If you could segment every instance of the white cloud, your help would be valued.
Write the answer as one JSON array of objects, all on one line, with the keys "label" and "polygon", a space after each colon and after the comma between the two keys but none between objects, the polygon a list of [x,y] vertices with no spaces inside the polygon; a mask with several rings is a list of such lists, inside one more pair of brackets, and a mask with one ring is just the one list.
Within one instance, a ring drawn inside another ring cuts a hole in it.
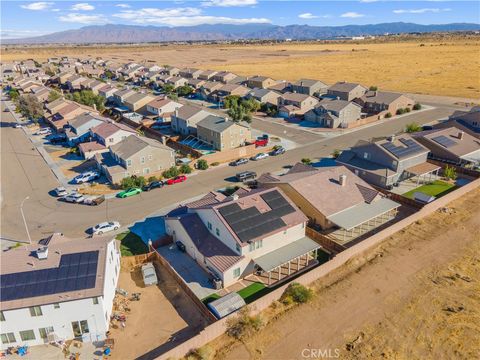
[{"label": "white cloud", "polygon": [[319,17],[315,15],[314,15],[311,13],[305,13],[298,15],[299,18],[306,19],[315,19]]},{"label": "white cloud", "polygon": [[57,12],[61,11],[61,9],[55,8],[56,9],[51,9],[52,12]]},{"label": "white cloud", "polygon": [[118,4],[114,5],[117,7],[124,8],[129,8],[132,6],[128,4],[120,3],[122,4]]},{"label": "white cloud", "polygon": [[187,7],[185,8],[171,8],[167,9],[151,8],[145,8],[137,10],[126,10],[116,14],[113,14],[114,17],[120,18],[126,20],[131,20],[137,22],[156,22],[156,20],[160,18],[175,17],[179,17],[196,16],[202,13],[201,9],[195,8]]},{"label": "white cloud", "polygon": [[70,14],[64,15],[59,17],[59,20],[63,22],[75,23],[86,24],[103,24],[108,22],[108,21],[104,15],[91,15],[76,13],[68,13]]},{"label": "white cloud", "polygon": [[256,0],[210,0],[202,2],[202,6],[206,6],[225,7],[235,7],[250,6],[255,5],[259,2]]},{"label": "white cloud", "polygon": [[345,12],[347,13],[343,13],[340,17],[347,18],[358,18],[363,17],[366,15],[355,12]]},{"label": "white cloud", "polygon": [[76,11],[90,11],[95,9],[95,7],[94,6],[87,3],[76,3],[78,4],[74,4],[71,8],[71,10]]},{"label": "white cloud", "polygon": [[398,14],[406,14],[404,13],[413,14],[421,14],[430,12],[435,13],[451,11],[451,9],[449,8],[442,8],[444,9],[436,8],[422,8],[420,9],[401,9],[393,10],[393,13]]},{"label": "white cloud", "polygon": [[360,3],[371,3],[379,1],[380,0],[360,0]]},{"label": "white cloud", "polygon": [[24,5],[21,5],[21,8],[30,10],[34,10],[38,11],[39,10],[43,10],[47,9],[54,4],[52,3],[54,2],[36,2],[28,4]]},{"label": "white cloud", "polygon": [[13,39],[29,37],[35,36],[39,36],[47,34],[49,32],[45,32],[36,30],[20,30],[6,29],[2,29],[0,32],[0,38],[5,39]]}]

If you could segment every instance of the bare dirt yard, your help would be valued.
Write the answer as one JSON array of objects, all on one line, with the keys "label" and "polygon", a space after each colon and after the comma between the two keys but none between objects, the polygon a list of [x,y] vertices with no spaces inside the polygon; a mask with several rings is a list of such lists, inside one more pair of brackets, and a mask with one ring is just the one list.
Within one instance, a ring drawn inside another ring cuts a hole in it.
[{"label": "bare dirt yard", "polygon": [[277,305],[262,315],[268,322],[266,326],[252,336],[240,342],[225,335],[202,349],[216,359],[291,359],[326,358],[325,354],[343,359],[480,359],[480,189],[477,189],[448,205],[449,212],[438,212],[412,225],[391,237],[363,257],[354,259],[343,267],[314,284],[315,297],[311,302],[279,313]]},{"label": "bare dirt yard", "polygon": [[164,45],[154,44],[146,46],[60,47],[49,47],[31,48],[27,47],[2,49],[2,61],[9,61],[33,58],[42,62],[49,57],[70,55],[82,57],[91,56],[99,56],[123,62],[134,61],[144,63],[168,64],[183,67],[196,67],[204,69],[227,70],[246,76],[261,74],[275,79],[296,80],[300,78],[310,78],[319,79],[329,84],[343,80],[362,83],[367,86],[375,85],[383,89],[406,92],[453,96],[474,99],[480,98],[480,79],[478,71],[480,67],[480,39],[463,37],[443,39],[419,39],[399,42],[377,43],[350,42],[340,43],[294,43],[254,45]]},{"label": "bare dirt yard", "polygon": [[[206,326],[205,320],[188,297],[184,294],[175,281],[166,271],[157,272],[159,276],[159,286],[144,287],[140,267],[136,267],[134,271],[122,261],[122,270],[120,274],[118,287],[128,291],[129,297],[134,293],[140,293],[140,301],[128,301],[130,312],[126,312],[127,318],[123,329],[120,322],[115,321],[111,330],[111,336],[115,341],[111,359],[132,359],[141,357],[154,358],[167,349],[193,336]],[[117,294],[117,298],[122,296]]]}]

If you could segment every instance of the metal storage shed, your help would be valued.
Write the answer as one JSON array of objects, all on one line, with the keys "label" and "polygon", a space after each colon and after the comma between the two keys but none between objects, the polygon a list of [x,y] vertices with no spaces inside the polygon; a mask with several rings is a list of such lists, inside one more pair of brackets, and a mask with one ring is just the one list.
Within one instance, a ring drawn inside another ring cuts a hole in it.
[{"label": "metal storage shed", "polygon": [[245,301],[237,292],[232,292],[208,304],[208,306],[214,315],[219,319],[224,317],[231,313],[232,313],[246,305]]}]

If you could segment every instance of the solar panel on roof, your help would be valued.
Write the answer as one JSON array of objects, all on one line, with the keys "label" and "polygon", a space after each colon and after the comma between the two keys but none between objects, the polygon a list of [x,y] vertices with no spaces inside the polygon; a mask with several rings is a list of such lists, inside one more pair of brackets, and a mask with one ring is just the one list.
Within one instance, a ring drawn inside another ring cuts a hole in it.
[{"label": "solar panel on roof", "polygon": [[406,146],[397,146],[391,142],[387,142],[380,145],[396,157],[400,159],[409,156],[422,152],[423,148],[417,143],[411,139],[402,139],[404,138],[398,140]]},{"label": "solar panel on roof", "polygon": [[96,273],[98,262],[99,251],[89,251],[87,252],[62,255],[59,263],[59,267],[55,268],[28,271],[19,273],[6,274],[0,275],[0,301],[7,301],[54,294],[69,291],[74,291],[94,288],[96,280]]},{"label": "solar panel on roof", "polygon": [[446,148],[448,148],[457,144],[455,141],[443,135],[441,135],[439,136],[433,137],[432,140],[445,147]]}]

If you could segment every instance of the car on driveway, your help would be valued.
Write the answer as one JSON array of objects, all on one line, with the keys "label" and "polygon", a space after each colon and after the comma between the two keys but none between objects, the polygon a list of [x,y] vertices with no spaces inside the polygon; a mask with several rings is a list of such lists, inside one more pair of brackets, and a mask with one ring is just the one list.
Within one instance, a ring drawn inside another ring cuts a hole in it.
[{"label": "car on driveway", "polygon": [[146,185],[145,184],[142,188],[142,191],[147,191],[147,192],[156,188],[160,188],[164,185],[162,181],[154,181]]},{"label": "car on driveway", "polygon": [[95,235],[101,235],[104,233],[117,230],[120,228],[120,223],[116,221],[111,221],[113,222],[103,222],[98,224],[93,227],[92,228],[92,234]]},{"label": "car on driveway", "polygon": [[231,164],[229,165],[233,166],[237,166],[248,163],[248,159],[246,158],[242,158],[238,159],[229,163]]},{"label": "car on driveway", "polygon": [[61,144],[66,142],[67,140],[67,138],[66,137],[62,135],[57,134],[55,135],[49,136],[47,140],[52,144]]},{"label": "car on driveway", "polygon": [[54,194],[58,197],[66,196],[68,194],[65,188],[63,187],[58,187],[53,190]]},{"label": "car on driveway", "polygon": [[270,156],[266,153],[259,153],[255,155],[256,156],[251,157],[251,160],[256,161],[268,158]]},{"label": "car on driveway", "polygon": [[24,127],[20,124],[19,123],[15,123],[13,127],[18,129],[19,127],[20,129]]},{"label": "car on driveway", "polygon": [[174,184],[183,182],[187,180],[187,177],[185,175],[181,175],[174,178],[170,179],[167,180],[167,185],[172,185]]},{"label": "car on driveway", "polygon": [[94,196],[88,197],[86,197],[83,203],[87,205],[94,206],[96,206],[100,204],[105,201],[105,196],[103,195],[95,197]]},{"label": "car on driveway", "polygon": [[71,203],[82,203],[85,199],[83,195],[75,192],[74,192],[60,198],[59,199],[59,200]]},{"label": "car on driveway", "polygon": [[117,194],[118,197],[120,198],[124,198],[136,195],[141,193],[143,189],[139,188],[129,188]]},{"label": "car on driveway", "polygon": [[273,156],[277,156],[285,153],[285,148],[281,147],[279,147],[275,149],[270,152],[270,155]]},{"label": "car on driveway", "polygon": [[35,135],[48,135],[52,134],[52,130],[50,128],[46,127],[44,128],[42,128],[38,130],[38,131],[33,134]]},{"label": "car on driveway", "polygon": [[89,172],[85,172],[73,178],[72,182],[76,184],[79,184],[92,181],[97,179],[101,176],[100,175],[98,172],[94,171],[87,171]]},{"label": "car on driveway", "polygon": [[143,279],[145,286],[157,285],[158,281],[155,269],[153,263],[147,263],[141,266],[143,267],[141,268],[142,272]]}]

